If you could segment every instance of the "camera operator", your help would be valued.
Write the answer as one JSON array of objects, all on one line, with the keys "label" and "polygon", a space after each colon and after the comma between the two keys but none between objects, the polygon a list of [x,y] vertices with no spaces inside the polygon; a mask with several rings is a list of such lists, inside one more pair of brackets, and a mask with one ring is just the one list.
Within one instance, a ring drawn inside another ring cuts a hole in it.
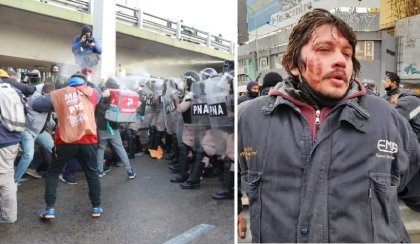
[{"label": "camera operator", "polygon": [[83,25],[82,28],[81,35],[74,37],[72,47],[72,51],[75,56],[76,63],[82,67],[92,67],[97,65],[99,61],[102,50],[99,44],[96,39],[92,36],[92,32],[91,28],[87,25]]},{"label": "camera operator", "polygon": [[8,83],[12,86],[16,88],[21,91],[23,95],[28,96],[32,95],[36,90],[36,86],[32,85],[29,85],[21,83],[16,79],[11,76],[15,76],[16,72],[12,71],[9,72],[13,75],[11,75],[7,72],[1,69],[0,70],[0,77],[4,83]]},{"label": "camera operator", "polygon": [[28,75],[28,80],[30,85],[35,85],[35,86],[41,83],[41,75],[40,71],[39,71],[35,69],[36,70],[32,70]]}]

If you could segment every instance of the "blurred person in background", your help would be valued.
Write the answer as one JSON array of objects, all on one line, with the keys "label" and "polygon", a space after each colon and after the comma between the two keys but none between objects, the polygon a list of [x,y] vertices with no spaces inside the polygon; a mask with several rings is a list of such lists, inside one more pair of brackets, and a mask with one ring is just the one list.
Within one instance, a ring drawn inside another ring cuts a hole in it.
[{"label": "blurred person in background", "polygon": [[249,81],[247,85],[247,92],[239,97],[238,100],[238,104],[242,104],[241,103],[246,101],[251,100],[259,96],[259,87],[258,83],[257,83],[253,81]]},{"label": "blurred person in background", "polygon": [[278,73],[276,72],[270,72],[266,74],[263,79],[263,83],[261,89],[261,95],[268,95],[269,90],[274,87],[275,87],[277,83],[282,82],[283,80],[282,76]]}]

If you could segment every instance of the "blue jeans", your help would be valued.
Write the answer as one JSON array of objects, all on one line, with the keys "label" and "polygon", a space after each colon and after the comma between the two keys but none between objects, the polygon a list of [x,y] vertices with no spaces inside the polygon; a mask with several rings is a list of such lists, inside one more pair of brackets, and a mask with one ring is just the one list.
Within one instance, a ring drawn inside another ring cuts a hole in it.
[{"label": "blue jeans", "polygon": [[103,167],[104,153],[105,149],[108,144],[109,143],[113,148],[115,152],[121,160],[126,168],[127,172],[131,170],[132,168],[122,142],[120,134],[118,130],[113,130],[114,134],[108,131],[104,130],[98,130],[98,143],[97,156],[98,172],[99,174],[103,173]]},{"label": "blue jeans", "polygon": [[36,142],[45,149],[49,152],[49,156],[51,157],[52,149],[54,145],[53,139],[49,133],[45,131],[39,134],[35,138],[27,131],[23,131],[20,143],[23,151],[22,157],[19,162],[15,171],[14,178],[15,182],[19,182],[22,177],[25,173],[29,165],[33,158],[34,154],[35,142]]}]

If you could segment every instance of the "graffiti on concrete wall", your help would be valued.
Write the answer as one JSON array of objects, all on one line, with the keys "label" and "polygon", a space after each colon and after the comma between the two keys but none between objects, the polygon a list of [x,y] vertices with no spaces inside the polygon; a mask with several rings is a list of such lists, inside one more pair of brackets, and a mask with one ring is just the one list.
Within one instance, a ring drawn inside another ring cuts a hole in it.
[{"label": "graffiti on concrete wall", "polygon": [[397,60],[397,69],[399,69],[399,74],[402,79],[420,79],[420,58],[419,60],[420,55],[420,51],[418,47],[420,47],[420,38],[412,35],[410,36],[405,36],[397,38],[399,56],[399,60]]},{"label": "graffiti on concrete wall", "polygon": [[420,68],[419,70],[412,64],[407,65],[409,66],[404,67],[404,70],[405,74],[409,76],[409,75],[414,74],[420,74]]}]

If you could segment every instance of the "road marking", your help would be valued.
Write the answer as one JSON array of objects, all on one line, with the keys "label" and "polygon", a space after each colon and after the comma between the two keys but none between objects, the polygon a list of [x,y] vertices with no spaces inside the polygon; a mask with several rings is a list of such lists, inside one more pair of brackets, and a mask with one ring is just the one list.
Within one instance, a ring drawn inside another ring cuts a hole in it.
[{"label": "road marking", "polygon": [[181,244],[188,243],[202,235],[214,229],[213,225],[204,224],[200,224],[177,236],[165,242],[164,244]]}]

